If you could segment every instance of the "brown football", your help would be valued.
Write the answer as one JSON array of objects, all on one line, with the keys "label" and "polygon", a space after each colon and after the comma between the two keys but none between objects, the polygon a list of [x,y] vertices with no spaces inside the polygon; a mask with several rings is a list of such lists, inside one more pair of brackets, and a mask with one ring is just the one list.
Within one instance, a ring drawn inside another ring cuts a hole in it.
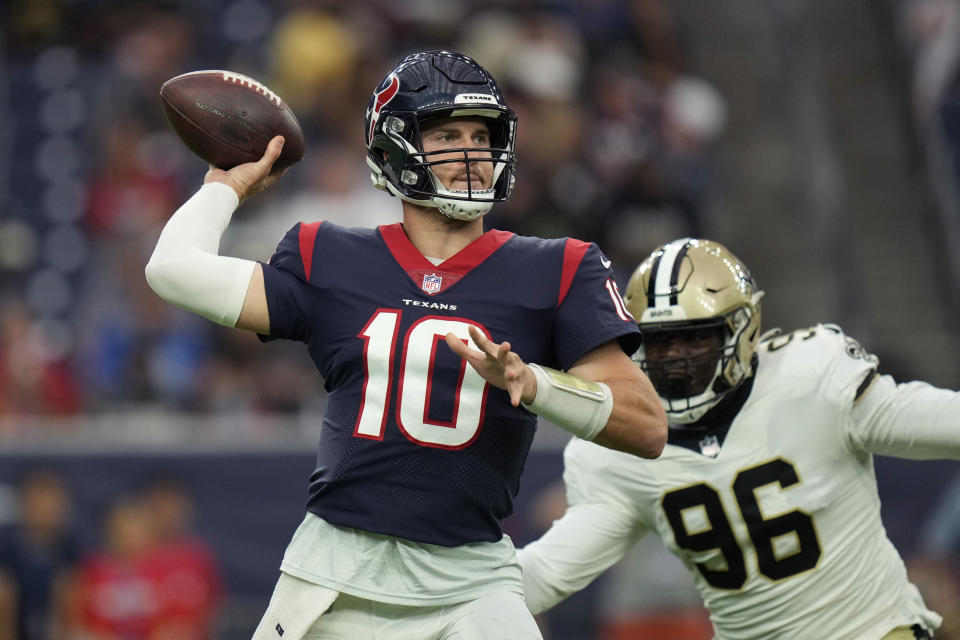
[{"label": "brown football", "polygon": [[165,82],[160,89],[161,101],[169,123],[180,139],[199,157],[221,169],[229,169],[240,164],[258,160],[263,154],[269,141],[276,135],[284,135],[285,142],[282,152],[271,171],[275,172],[291,165],[302,159],[306,146],[302,130],[293,112],[281,98],[261,83],[245,75],[223,70],[204,70],[182,74]]}]

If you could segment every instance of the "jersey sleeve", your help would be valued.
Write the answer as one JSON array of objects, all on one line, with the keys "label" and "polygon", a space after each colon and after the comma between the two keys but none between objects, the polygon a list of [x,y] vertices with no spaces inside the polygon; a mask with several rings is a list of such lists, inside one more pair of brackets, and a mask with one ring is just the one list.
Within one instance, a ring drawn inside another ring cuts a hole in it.
[{"label": "jersey sleeve", "polygon": [[536,614],[551,608],[567,597],[584,588],[603,572],[622,558],[647,531],[633,510],[629,497],[617,491],[617,470],[610,471],[610,455],[602,447],[573,439],[564,453],[568,509],[541,538],[519,550],[518,555],[523,573],[524,590],[528,608]]},{"label": "jersey sleeve", "polygon": [[270,324],[270,334],[260,339],[286,339],[309,342],[311,335],[311,319],[315,297],[311,295],[309,283],[319,224],[298,223],[286,233],[268,263],[262,264]]},{"label": "jersey sleeve", "polygon": [[855,448],[877,454],[916,459],[960,459],[960,393],[951,390],[941,389],[920,381],[898,384],[891,377],[884,375],[875,379],[852,410],[850,418],[849,439]]},{"label": "jersey sleeve", "polygon": [[628,311],[620,295],[609,261],[595,244],[568,239],[566,243],[554,335],[554,350],[563,369],[569,369],[578,359],[591,350],[610,340],[618,339],[626,354],[631,355],[639,348],[641,341],[639,329],[636,322]]},{"label": "jersey sleeve", "polygon": [[763,339],[758,350],[761,355],[760,368],[772,367],[780,372],[773,375],[782,377],[792,389],[806,389],[844,414],[848,414],[863,387],[875,373],[878,358],[864,351],[856,340],[844,334],[838,326],[830,324],[820,324],[815,326],[786,333],[777,332]]},{"label": "jersey sleeve", "polygon": [[917,459],[960,458],[960,394],[951,390],[940,389],[923,382],[896,383],[891,376],[876,374],[878,359],[867,353],[856,340],[843,334],[835,325],[822,325],[816,329],[824,334],[820,341],[832,352],[821,380],[820,392],[833,400],[835,406],[845,413],[846,442],[853,451]]}]

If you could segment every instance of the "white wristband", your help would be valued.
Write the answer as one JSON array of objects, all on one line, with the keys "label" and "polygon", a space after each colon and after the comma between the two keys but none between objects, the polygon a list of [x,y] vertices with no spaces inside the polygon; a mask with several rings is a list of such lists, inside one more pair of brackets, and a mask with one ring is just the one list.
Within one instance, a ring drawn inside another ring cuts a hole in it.
[{"label": "white wristband", "polygon": [[165,226],[145,270],[148,283],[156,293],[169,302],[226,326],[235,326],[243,305],[255,265],[254,261],[218,255],[220,239],[240,201],[236,193],[230,186],[220,183],[207,183],[176,211]]},{"label": "white wristband", "polygon": [[579,438],[592,441],[605,426],[612,412],[613,406],[613,398],[609,387],[604,383],[585,380],[569,374],[535,364],[528,364],[537,379],[537,391],[534,399],[530,404],[522,403],[526,408],[546,419]]}]

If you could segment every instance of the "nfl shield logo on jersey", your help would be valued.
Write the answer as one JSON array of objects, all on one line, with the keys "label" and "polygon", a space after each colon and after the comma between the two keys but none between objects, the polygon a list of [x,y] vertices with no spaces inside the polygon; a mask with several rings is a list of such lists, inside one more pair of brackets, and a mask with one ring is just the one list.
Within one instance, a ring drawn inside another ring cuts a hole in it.
[{"label": "nfl shield logo on jersey", "polygon": [[438,276],[434,273],[429,275],[425,275],[422,284],[422,288],[426,293],[434,294],[440,290],[442,281],[442,276]]},{"label": "nfl shield logo on jersey", "polygon": [[720,453],[720,444],[715,435],[708,435],[699,441],[699,446],[702,454],[709,457],[714,458]]}]

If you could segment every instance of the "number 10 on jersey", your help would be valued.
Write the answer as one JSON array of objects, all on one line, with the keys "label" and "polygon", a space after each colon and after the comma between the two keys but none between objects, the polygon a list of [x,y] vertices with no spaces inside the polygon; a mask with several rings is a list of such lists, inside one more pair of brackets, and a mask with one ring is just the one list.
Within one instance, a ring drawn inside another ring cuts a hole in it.
[{"label": "number 10 on jersey", "polygon": [[[363,340],[364,381],[359,413],[354,432],[357,437],[383,440],[392,393],[396,394],[397,422],[402,432],[412,441],[424,446],[458,449],[469,445],[479,433],[487,390],[487,382],[464,361],[455,382],[452,376],[440,375],[435,369],[438,348],[449,349],[446,345],[440,346],[447,333],[451,333],[475,348],[467,329],[472,325],[487,333],[481,325],[462,318],[429,316],[417,320],[400,340],[399,334],[402,311],[397,309],[378,309],[357,336]],[[454,394],[453,415],[450,421],[430,420],[428,413],[432,394]],[[394,366],[399,367],[400,374],[393,389]]]}]

